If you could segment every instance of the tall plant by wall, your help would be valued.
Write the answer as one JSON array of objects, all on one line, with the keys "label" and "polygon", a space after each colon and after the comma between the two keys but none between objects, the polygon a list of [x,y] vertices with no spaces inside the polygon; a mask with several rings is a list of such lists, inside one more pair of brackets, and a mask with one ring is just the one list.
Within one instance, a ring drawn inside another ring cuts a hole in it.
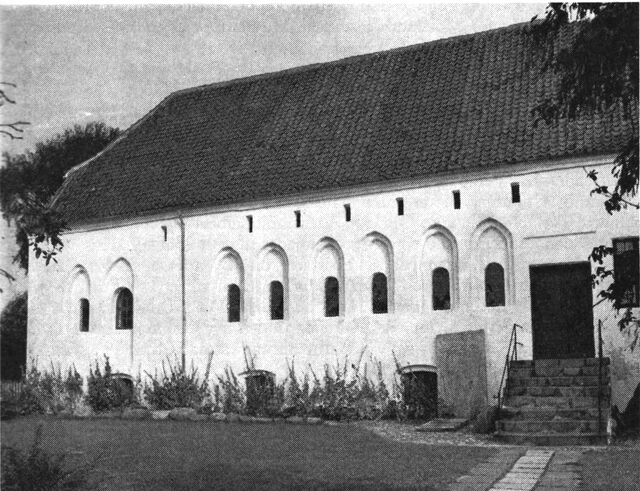
[{"label": "tall plant by wall", "polygon": [[112,369],[108,358],[105,354],[104,368],[101,370],[99,363],[96,359],[95,368],[90,367],[88,382],[88,390],[84,400],[94,411],[99,412],[122,408],[135,402],[132,388],[118,378],[113,376]]},{"label": "tall plant by wall", "polygon": [[216,411],[227,413],[246,413],[246,396],[244,388],[231,368],[226,367],[223,376],[218,376],[218,383],[214,390],[214,399]]},{"label": "tall plant by wall", "polygon": [[60,367],[56,368],[52,363],[50,370],[40,371],[37,367],[37,362],[32,360],[30,369],[23,374],[22,385],[18,398],[17,405],[21,414],[41,413],[56,414],[64,410],[73,411],[82,398],[82,392],[83,380],[74,367],[70,367],[64,377]]},{"label": "tall plant by wall", "polygon": [[157,409],[171,409],[179,407],[190,407],[198,410],[212,397],[208,382],[213,354],[210,352],[203,378],[199,376],[197,368],[192,364],[189,370],[176,360],[167,359],[167,364],[162,363],[162,376],[152,375],[145,371],[151,383],[144,388],[145,399],[151,406]]}]

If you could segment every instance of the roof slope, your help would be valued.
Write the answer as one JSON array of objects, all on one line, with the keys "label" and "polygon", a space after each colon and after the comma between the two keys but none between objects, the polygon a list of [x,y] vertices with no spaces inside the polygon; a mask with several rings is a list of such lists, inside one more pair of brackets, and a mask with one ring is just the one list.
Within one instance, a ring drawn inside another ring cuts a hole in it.
[{"label": "roof slope", "polygon": [[589,116],[575,122],[562,121],[556,125],[535,124],[531,109],[551,93],[554,81],[550,74],[543,76],[531,62],[531,50],[527,48],[526,23],[477,34],[462,36],[358,57],[180,91],[172,94],[103,153],[70,174],[54,203],[70,223],[149,214],[165,210],[215,205],[398,179],[408,179],[453,171],[615,151],[628,135],[619,116]]}]

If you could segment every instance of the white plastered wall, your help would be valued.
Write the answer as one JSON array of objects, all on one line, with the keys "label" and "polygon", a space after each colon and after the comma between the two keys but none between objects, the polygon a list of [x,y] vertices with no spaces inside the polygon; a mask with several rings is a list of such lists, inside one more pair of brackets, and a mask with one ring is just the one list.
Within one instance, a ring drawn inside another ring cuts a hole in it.
[{"label": "white plastered wall", "polygon": [[[630,211],[607,216],[600,199],[590,196],[591,185],[580,165],[566,168],[548,168],[501,176],[459,176],[456,182],[419,186],[401,182],[395,188],[310,199],[303,196],[289,203],[256,203],[194,216],[186,216],[186,358],[203,367],[208,353],[214,350],[214,370],[219,373],[229,364],[237,373],[244,369],[243,345],[257,355],[256,367],[273,371],[280,378],[286,376],[286,360],[294,359],[298,368],[311,364],[317,371],[340,356],[355,360],[363,348],[380,360],[389,378],[395,369],[392,352],[401,363],[435,363],[434,347],[436,334],[479,329],[485,329],[489,401],[497,389],[512,324],[522,324],[520,358],[532,358],[529,265],[585,261],[595,245],[611,243],[611,238],[638,235],[638,217]],[[166,357],[181,356],[180,228],[176,217],[68,234],[58,264],[48,266],[32,261],[29,290],[29,353],[41,362],[73,363],[85,374],[91,361],[107,353],[117,370],[134,374],[141,370],[154,371]],[[639,356],[624,349],[629,343],[619,332],[609,306],[601,305],[594,312],[595,319],[604,319],[606,355],[612,355],[614,402],[622,409],[640,379]],[[69,320],[61,301],[70,272],[79,265],[86,270],[91,284],[91,332],[81,334]],[[115,332],[112,302],[114,287],[108,271],[122,257],[131,267],[134,298],[134,331]],[[448,266],[452,283],[452,310],[434,311],[430,309],[429,272],[442,263]],[[500,262],[505,271],[506,306],[489,308],[484,306],[484,268],[488,262]],[[341,316],[324,319],[318,289],[329,271],[341,280]],[[385,272],[389,280],[390,313],[372,315],[370,295],[372,270]],[[285,320],[269,320],[266,287],[273,278],[283,282],[285,289]],[[239,282],[242,292],[241,323],[227,323],[225,289],[228,282]],[[521,203],[511,203],[511,182],[520,184]],[[453,190],[461,191],[461,210],[453,210]],[[404,216],[398,216],[396,201],[401,196],[404,201]],[[344,204],[350,204],[352,219],[346,223]],[[248,231],[246,215],[253,215],[253,234]],[[296,228],[295,210],[301,211],[301,228]],[[169,233],[165,242],[161,226],[166,226]]]}]

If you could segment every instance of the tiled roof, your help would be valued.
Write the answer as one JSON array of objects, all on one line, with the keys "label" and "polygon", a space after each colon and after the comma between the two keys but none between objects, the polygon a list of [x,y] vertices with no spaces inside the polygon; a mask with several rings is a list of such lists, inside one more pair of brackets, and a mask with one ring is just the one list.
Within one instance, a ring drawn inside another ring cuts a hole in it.
[{"label": "tiled roof", "polygon": [[106,151],[70,174],[54,203],[70,223],[149,214],[163,211],[232,203],[393,180],[406,180],[447,172],[511,165],[517,163],[614,152],[629,135],[619,115],[589,116],[573,122],[561,121],[558,125],[535,124],[532,108],[552,93],[554,78],[548,73],[542,76],[527,44],[526,23],[481,33],[457,37],[343,60],[189,89],[171,94]]}]

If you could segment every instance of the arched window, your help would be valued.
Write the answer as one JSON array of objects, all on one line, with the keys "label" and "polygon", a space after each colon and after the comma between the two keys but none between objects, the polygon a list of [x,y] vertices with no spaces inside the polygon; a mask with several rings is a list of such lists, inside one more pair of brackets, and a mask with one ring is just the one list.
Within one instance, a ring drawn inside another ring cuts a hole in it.
[{"label": "arched window", "polygon": [[449,273],[447,269],[440,267],[434,269],[432,275],[432,302],[433,310],[449,310],[451,306],[450,291],[450,282]]},{"label": "arched window", "polygon": [[116,307],[116,329],[132,329],[133,325],[133,296],[130,290],[126,288],[122,288],[117,294]]},{"label": "arched window", "polygon": [[81,332],[89,332],[90,308],[89,300],[86,298],[80,298],[79,303],[80,312],[79,313],[80,324],[79,327]]},{"label": "arched window", "polygon": [[387,278],[385,274],[380,272],[375,272],[372,278],[372,310],[374,314],[384,313],[388,313],[388,293]]},{"label": "arched window", "polygon": [[227,318],[228,322],[240,322],[240,287],[236,284],[229,284],[227,288]]},{"label": "arched window", "polygon": [[487,265],[485,269],[485,290],[486,306],[488,307],[505,306],[505,292],[504,269],[500,264],[494,262]]},{"label": "arched window", "polygon": [[333,277],[327,277],[325,281],[325,317],[336,317],[340,315],[339,300],[339,282],[337,278]]},{"label": "arched window", "polygon": [[272,320],[279,320],[284,319],[284,291],[282,283],[279,281],[272,281],[270,284],[270,314]]}]

